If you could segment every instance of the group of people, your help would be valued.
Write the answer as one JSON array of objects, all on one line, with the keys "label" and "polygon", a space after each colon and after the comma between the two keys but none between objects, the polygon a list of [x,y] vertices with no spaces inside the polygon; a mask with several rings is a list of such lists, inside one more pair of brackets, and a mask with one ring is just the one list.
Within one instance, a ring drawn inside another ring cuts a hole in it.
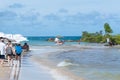
[{"label": "group of people", "polygon": [[60,40],[57,36],[54,41],[56,44],[56,45],[60,45],[64,44],[64,41]]},{"label": "group of people", "polygon": [[25,42],[23,46],[22,47],[20,43],[16,43],[14,46],[9,39],[6,44],[3,39],[0,39],[0,64],[3,65],[4,64],[4,60],[7,59],[9,65],[12,65],[13,64],[13,60],[15,57],[15,59],[20,61],[21,59],[21,55],[23,51],[28,51],[29,49],[29,45],[26,43]]},{"label": "group of people", "polygon": [[106,38],[107,44],[107,46],[112,46],[116,44],[108,38]]}]

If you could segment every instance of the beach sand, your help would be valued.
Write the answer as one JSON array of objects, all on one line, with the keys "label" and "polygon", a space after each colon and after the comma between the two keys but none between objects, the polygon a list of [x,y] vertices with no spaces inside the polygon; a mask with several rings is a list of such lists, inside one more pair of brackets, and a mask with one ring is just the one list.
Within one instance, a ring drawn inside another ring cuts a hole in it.
[{"label": "beach sand", "polygon": [[52,76],[50,75],[48,70],[45,69],[39,65],[35,63],[33,62],[35,61],[30,60],[29,54],[26,54],[26,56],[25,54],[23,58],[22,56],[21,70],[20,68],[19,80],[54,80]]},{"label": "beach sand", "polygon": [[21,67],[17,66],[16,68],[16,65],[18,65],[18,61],[14,60],[13,62],[14,66],[12,67],[8,66],[7,62],[5,61],[6,62],[2,65],[0,65],[0,80],[54,80],[49,71],[50,70],[45,69],[41,66],[35,63],[33,62],[35,61],[31,61],[28,56],[30,54],[24,54],[21,60],[22,60]]},{"label": "beach sand", "polygon": [[6,61],[3,65],[0,65],[0,80],[9,80],[10,77],[11,67],[8,66]]}]

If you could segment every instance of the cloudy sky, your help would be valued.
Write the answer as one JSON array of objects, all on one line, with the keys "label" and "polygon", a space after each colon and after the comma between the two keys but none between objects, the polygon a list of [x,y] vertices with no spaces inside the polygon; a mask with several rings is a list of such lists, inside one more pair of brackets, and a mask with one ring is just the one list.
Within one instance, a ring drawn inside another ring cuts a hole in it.
[{"label": "cloudy sky", "polygon": [[120,34],[119,29],[120,31],[120,10],[119,6],[120,0],[0,0],[0,32],[16,34],[17,33],[19,33],[26,36],[54,36],[58,35],[69,36],[79,36],[81,35],[83,31],[94,32],[101,31],[99,30],[104,30],[104,26],[103,28],[104,23],[109,23],[114,32],[114,34]]}]

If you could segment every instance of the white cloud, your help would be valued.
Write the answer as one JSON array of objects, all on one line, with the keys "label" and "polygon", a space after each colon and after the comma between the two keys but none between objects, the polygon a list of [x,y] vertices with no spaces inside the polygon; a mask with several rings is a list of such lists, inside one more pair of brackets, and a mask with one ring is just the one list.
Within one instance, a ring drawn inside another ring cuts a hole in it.
[{"label": "white cloud", "polygon": [[[114,2],[112,1],[108,4],[108,0],[101,1],[91,0],[92,1],[84,0],[60,0],[62,1],[54,0],[30,0],[11,0],[13,1],[8,0],[4,0],[2,5],[0,2],[0,30],[6,33],[6,29],[10,29],[8,31],[16,33],[21,33],[25,35],[55,35],[59,34],[66,35],[79,35],[84,31],[97,32],[95,31],[103,30],[103,26],[105,22],[108,22],[111,26],[113,30],[115,33],[119,33],[118,28],[119,30],[120,20],[119,12],[120,10],[118,8],[118,1],[116,0]],[[115,3],[117,4],[112,4],[115,6],[111,6],[110,3]],[[20,30],[17,31],[17,28],[18,29]],[[115,13],[113,14],[110,13]]]},{"label": "white cloud", "polygon": [[15,4],[9,5],[9,8],[23,8],[24,6],[23,5],[18,3],[13,3]]}]

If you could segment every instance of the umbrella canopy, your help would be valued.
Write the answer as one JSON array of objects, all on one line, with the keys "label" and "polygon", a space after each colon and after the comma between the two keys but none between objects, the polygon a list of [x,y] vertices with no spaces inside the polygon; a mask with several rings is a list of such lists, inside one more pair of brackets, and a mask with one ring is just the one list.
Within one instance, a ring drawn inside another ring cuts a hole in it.
[{"label": "umbrella canopy", "polygon": [[23,41],[28,41],[28,39],[20,34],[5,34],[2,32],[0,32],[0,37],[4,39],[5,41],[5,39],[10,41],[14,43],[19,43]]}]

